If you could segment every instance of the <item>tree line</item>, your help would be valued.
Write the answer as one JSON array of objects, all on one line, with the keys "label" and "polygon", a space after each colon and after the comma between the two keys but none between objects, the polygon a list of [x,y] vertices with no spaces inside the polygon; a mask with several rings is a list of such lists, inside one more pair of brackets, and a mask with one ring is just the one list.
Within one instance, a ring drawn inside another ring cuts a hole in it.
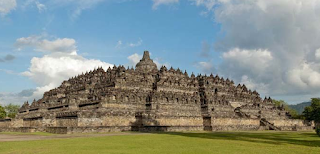
[{"label": "tree line", "polygon": [[302,114],[298,114],[298,112],[290,107],[285,101],[281,100],[273,100],[273,101],[276,105],[277,106],[282,106],[288,111],[292,118],[297,119],[307,120],[310,121],[314,121],[316,126],[316,131],[319,136],[320,136],[320,98],[311,98],[311,105],[304,108],[304,112],[303,110]]},{"label": "tree line", "polygon": [[15,118],[16,114],[17,114],[20,107],[19,105],[9,104],[8,105],[2,106],[0,104],[0,119],[11,118]]}]

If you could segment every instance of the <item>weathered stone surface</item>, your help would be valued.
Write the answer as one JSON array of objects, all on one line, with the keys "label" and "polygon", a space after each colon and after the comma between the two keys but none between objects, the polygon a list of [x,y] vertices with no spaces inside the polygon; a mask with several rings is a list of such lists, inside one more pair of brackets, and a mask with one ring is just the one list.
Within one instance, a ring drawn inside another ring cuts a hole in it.
[{"label": "weathered stone surface", "polygon": [[259,92],[248,90],[245,85],[240,85],[235,86],[233,81],[217,76],[189,75],[179,69],[167,68],[163,65],[159,71],[156,65],[150,58],[149,52],[145,51],[143,57],[137,65],[135,69],[131,68],[126,69],[124,66],[115,66],[106,70],[99,68],[89,72],[83,73],[64,82],[58,87],[47,92],[45,92],[43,98],[33,101],[31,105],[26,101],[20,109],[19,113],[15,119],[5,121],[5,120],[0,121],[0,128],[10,130],[27,131],[28,127],[31,131],[45,131],[57,133],[90,132],[126,131],[130,130],[151,131],[161,131],[228,130],[256,130],[267,129],[288,130],[311,129],[315,125],[299,120],[292,120],[286,110],[282,107],[276,107],[271,98],[260,99]]}]

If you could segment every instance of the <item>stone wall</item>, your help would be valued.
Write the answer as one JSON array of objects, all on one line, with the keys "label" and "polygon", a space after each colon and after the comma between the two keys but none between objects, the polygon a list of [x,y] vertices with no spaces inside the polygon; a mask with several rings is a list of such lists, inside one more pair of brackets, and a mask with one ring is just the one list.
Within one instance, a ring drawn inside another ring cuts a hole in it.
[{"label": "stone wall", "polygon": [[42,127],[43,126],[42,123],[42,118],[40,119],[24,119],[23,122],[23,127]]},{"label": "stone wall", "polygon": [[308,122],[303,120],[297,119],[279,119],[275,120],[269,120],[269,122],[274,124],[274,125],[278,127],[282,130],[289,130],[287,131],[296,130],[310,130],[314,129],[314,125],[315,126],[313,122]]},{"label": "stone wall", "polygon": [[12,124],[11,119],[2,119],[4,120],[0,120],[0,128],[7,128],[12,126],[11,122]]},{"label": "stone wall", "polygon": [[195,127],[203,126],[203,122],[202,117],[160,117],[155,119],[158,123],[159,126],[170,126],[185,127],[183,126],[190,127],[196,126]]},{"label": "stone wall", "polygon": [[42,127],[18,127],[16,128],[10,127],[8,128],[0,128],[0,132],[19,132],[26,133],[39,132],[43,132],[46,130]]},{"label": "stone wall", "polygon": [[45,132],[57,134],[68,134],[68,128],[66,127],[46,127]]},{"label": "stone wall", "polygon": [[203,126],[147,126],[143,127],[134,129],[134,131],[151,132],[174,132],[191,131],[201,131],[203,130]]},{"label": "stone wall", "polygon": [[67,128],[67,132],[68,134],[79,133],[89,133],[96,132],[100,133],[109,132],[118,132],[127,131],[131,131],[131,127],[129,126],[100,126],[94,127],[88,126],[86,127],[69,127]]},{"label": "stone wall", "polygon": [[260,126],[260,119],[243,119],[221,118],[213,118],[212,120],[211,118],[212,130],[217,131],[228,131],[245,130],[258,130]]},{"label": "stone wall", "polygon": [[60,118],[56,119],[56,125],[54,126],[59,127],[74,127],[78,126],[78,118]]}]

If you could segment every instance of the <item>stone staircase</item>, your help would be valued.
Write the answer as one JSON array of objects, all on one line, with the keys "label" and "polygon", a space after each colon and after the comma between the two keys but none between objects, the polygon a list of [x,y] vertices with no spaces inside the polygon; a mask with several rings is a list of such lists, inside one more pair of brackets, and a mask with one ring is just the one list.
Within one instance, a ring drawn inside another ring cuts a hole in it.
[{"label": "stone staircase", "polygon": [[247,114],[241,111],[240,108],[236,108],[234,111],[236,114],[237,115],[242,118],[250,118],[250,115]]},{"label": "stone staircase", "polygon": [[275,125],[271,123],[264,118],[263,117],[260,121],[260,125],[265,126],[268,128],[270,129],[268,130],[274,130],[278,131],[282,130],[278,127],[274,126]]}]

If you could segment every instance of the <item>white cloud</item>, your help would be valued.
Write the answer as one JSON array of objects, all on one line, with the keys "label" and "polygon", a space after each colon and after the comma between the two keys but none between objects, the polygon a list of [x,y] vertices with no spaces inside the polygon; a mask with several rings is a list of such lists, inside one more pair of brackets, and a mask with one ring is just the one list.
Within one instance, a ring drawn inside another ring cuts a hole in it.
[{"label": "white cloud", "polygon": [[24,9],[34,4],[35,4],[40,13],[46,10],[47,10],[47,6],[49,9],[63,8],[67,8],[70,13],[70,16],[71,20],[75,20],[81,15],[84,10],[88,10],[93,8],[97,6],[99,4],[103,2],[110,1],[119,2],[123,2],[126,0],[121,1],[117,0],[51,0],[41,1],[41,4],[39,0],[27,0],[21,5]]},{"label": "white cloud", "polygon": [[98,4],[104,1],[105,0],[77,0],[76,3],[77,7],[76,8],[73,12],[71,16],[73,20],[78,18],[78,16],[80,16],[83,10],[91,9],[91,8],[96,6]]},{"label": "white cloud", "polygon": [[49,87],[54,88],[51,86],[58,86],[63,80],[67,79],[72,76],[79,74],[83,72],[88,71],[101,66],[105,69],[112,65],[108,63],[102,62],[98,60],[86,59],[78,55],[66,54],[58,54],[60,55],[53,54],[49,54],[51,55],[46,55],[40,58],[34,57],[31,61],[31,65],[28,71],[22,73],[23,75],[28,77],[41,86],[52,85]]},{"label": "white cloud", "polygon": [[158,6],[163,5],[169,5],[174,4],[179,2],[179,0],[153,0],[153,4],[152,9],[156,10],[158,7]]},{"label": "white cloud", "polygon": [[3,16],[4,16],[9,13],[16,8],[17,2],[16,4],[16,0],[0,0],[0,15]]},{"label": "white cloud", "polygon": [[121,40],[119,40],[115,46],[115,48],[119,49],[122,48],[133,47],[137,47],[142,45],[143,41],[140,37],[139,40],[135,43],[125,43]]},{"label": "white cloud", "polygon": [[129,46],[132,47],[136,47],[142,45],[143,40],[140,38],[139,37],[139,41],[136,43],[130,43]]},{"label": "white cloud", "polygon": [[32,97],[38,98],[42,97],[43,93],[58,86],[65,80],[71,77],[82,73],[83,72],[88,71],[101,66],[106,69],[113,64],[106,63],[99,60],[89,59],[84,58],[78,55],[66,54],[54,55],[56,54],[49,54],[51,55],[46,55],[40,58],[34,57],[31,61],[31,65],[28,71],[21,73],[22,75],[26,76],[36,83],[38,86]]},{"label": "white cloud", "polygon": [[6,73],[7,74],[12,74],[13,75],[18,73],[13,72],[15,71],[4,69],[0,69],[0,71],[2,71]]},{"label": "white cloud", "polygon": [[211,11],[215,5],[217,0],[190,0],[194,2],[196,6],[205,6],[207,10]]},{"label": "white cloud", "polygon": [[36,1],[35,3],[38,9],[38,10],[40,13],[46,10],[47,9],[45,5],[40,3],[41,2]]},{"label": "white cloud", "polygon": [[[253,73],[260,73],[262,72],[269,67],[269,65],[272,61],[273,58],[270,51],[258,49],[259,50],[240,50],[239,48],[235,48],[231,50],[222,54],[222,58],[224,59],[223,69],[227,71],[229,70],[224,68],[226,67],[230,67],[228,68],[234,69],[234,67],[237,67],[241,69],[240,71],[244,72],[245,70],[249,71]],[[231,63],[234,65],[230,66],[230,64]]]},{"label": "white cloud", "polygon": [[88,10],[93,8],[97,6],[99,4],[106,1],[114,1],[112,0],[50,0],[49,5],[51,5],[57,7],[69,7],[69,8],[71,12],[70,18],[73,20],[75,20],[81,15],[84,10]]},{"label": "white cloud", "polygon": [[320,48],[315,51],[315,56],[316,60],[320,60]]},{"label": "white cloud", "polygon": [[76,42],[74,39],[68,38],[58,38],[54,40],[46,40],[44,35],[39,36],[35,35],[34,36],[24,37],[17,39],[15,45],[17,47],[21,50],[21,48],[28,47],[32,47],[36,50],[34,51],[45,52],[53,52],[72,53],[76,54]]},{"label": "white cloud", "polygon": [[297,87],[298,88],[305,90],[318,90],[320,86],[320,81],[319,64],[313,63],[302,63],[299,65],[301,66],[294,69],[292,69],[287,72],[287,76],[288,82],[289,83]]},{"label": "white cloud", "polygon": [[4,105],[9,104],[9,103],[21,105],[23,102],[27,100],[31,100],[30,98],[33,94],[35,90],[36,89],[27,89],[25,90],[24,90],[18,93],[0,93],[0,106],[1,104]]},{"label": "white cloud", "polygon": [[269,86],[268,88],[268,84],[262,83],[257,83],[251,79],[246,75],[243,75],[241,78],[241,79],[240,83],[243,84],[245,84],[247,88],[251,89],[252,90],[256,90],[260,92],[261,93],[266,94],[264,95],[269,95],[268,90]]},{"label": "white cloud", "polygon": [[116,45],[115,48],[121,48],[122,44],[122,42],[123,41],[119,40]]},{"label": "white cloud", "polygon": [[247,76],[249,81],[257,85],[262,84],[267,86],[266,92],[273,96],[284,97],[289,98],[290,95],[300,95],[300,99],[308,100],[312,96],[314,97],[319,96],[320,66],[320,50],[320,27],[320,0],[214,0],[193,0],[194,5],[205,7],[205,10],[214,16],[214,21],[220,25],[223,36],[217,39],[214,45],[214,50],[222,52],[222,63],[218,68],[219,73],[241,82],[243,76]]},{"label": "white cloud", "polygon": [[200,69],[201,71],[202,72],[207,74],[211,74],[213,72],[214,68],[213,64],[210,62],[198,62],[196,65],[196,67]]},{"label": "white cloud", "polygon": [[134,54],[133,54],[126,58],[129,60],[129,66],[135,66],[140,60],[141,58],[142,60],[142,55],[140,55],[136,53]]},{"label": "white cloud", "polygon": [[[21,73],[21,75],[25,76],[32,80],[38,86],[35,90],[31,96],[25,97],[23,99],[31,100],[34,98],[41,98],[44,92],[54,88],[60,85],[62,81],[66,80],[71,77],[93,69],[101,66],[105,69],[114,65],[94,59],[87,59],[77,54],[77,49],[75,45],[75,40],[67,38],[58,38],[54,40],[49,41],[42,36],[31,36],[29,37],[17,39],[16,45],[21,46],[28,46],[38,51],[48,51],[47,54],[42,57],[33,57],[31,60],[31,64],[27,71]],[[6,102],[10,103],[14,99],[11,99],[12,94],[6,96]]]}]

